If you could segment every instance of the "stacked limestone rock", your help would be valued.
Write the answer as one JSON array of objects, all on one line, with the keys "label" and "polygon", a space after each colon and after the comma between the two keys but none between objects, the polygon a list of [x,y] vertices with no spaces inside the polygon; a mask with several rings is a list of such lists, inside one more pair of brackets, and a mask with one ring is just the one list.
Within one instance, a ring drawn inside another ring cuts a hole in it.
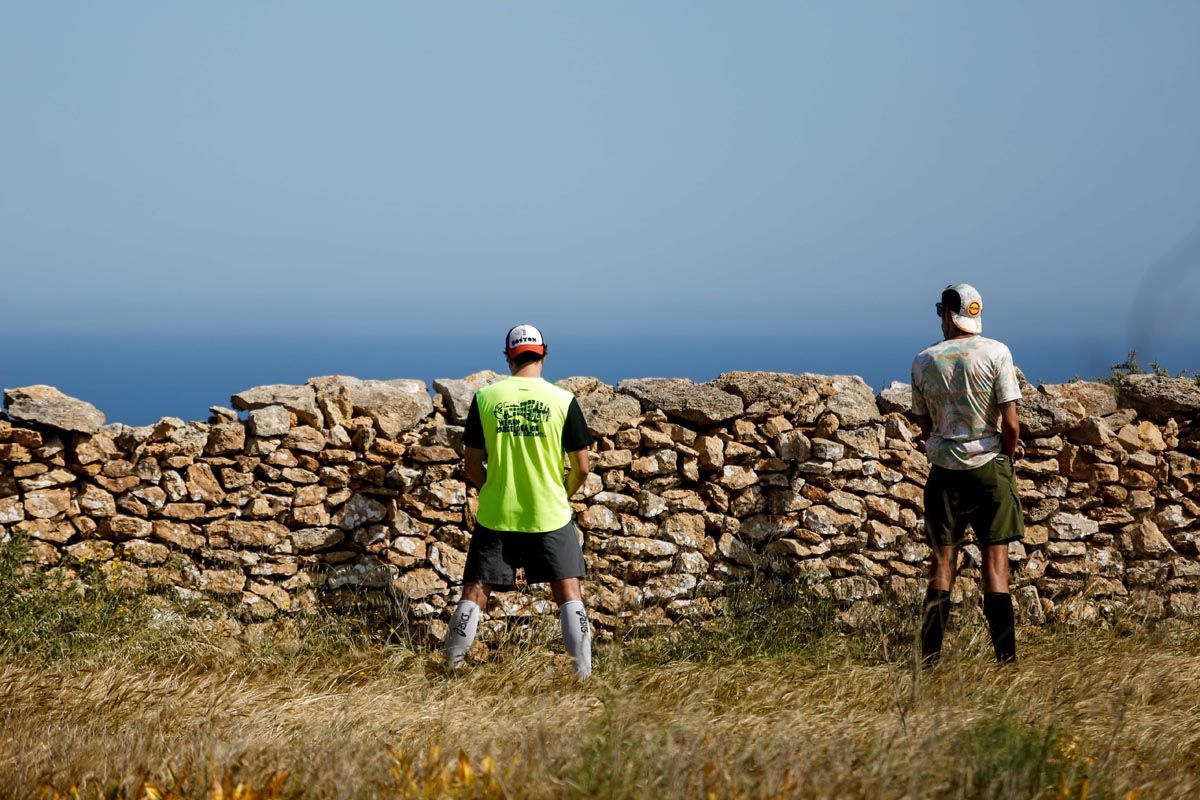
[{"label": "stacked limestone rock", "polygon": [[[440,620],[462,572],[475,503],[462,475],[462,425],[474,391],[498,376],[482,372],[460,381],[436,381],[434,399],[420,380],[365,381],[339,376],[315,378],[302,386],[264,386],[233,396],[233,409],[215,407],[207,424],[167,418],[150,427],[107,426],[98,410],[45,386],[6,390],[7,418],[0,418],[0,535],[28,536],[36,563],[71,578],[89,561],[106,578],[133,589],[241,599],[241,614],[254,620],[310,608],[322,598],[346,592],[386,592],[403,599],[417,619]],[[876,397],[858,377],[731,372],[705,385],[679,379],[629,379],[615,389],[588,377],[560,382],[577,394],[598,443],[592,473],[575,503],[591,574],[587,592],[599,626],[669,623],[713,615],[730,583],[780,578],[810,581],[851,609],[919,592],[927,550],[921,531],[921,496],[928,463],[915,446],[906,386],[896,384]],[[1020,607],[1034,621],[1052,611],[1086,617],[1113,605],[1152,615],[1200,615],[1200,491],[1200,389],[1194,381],[1130,375],[1119,387],[1084,382],[1028,389],[1022,407],[1026,449],[1017,471],[1029,526],[1026,540],[1010,548]],[[493,615],[528,614],[526,597],[499,597]],[[964,569],[977,576],[979,553],[967,547]]]}]

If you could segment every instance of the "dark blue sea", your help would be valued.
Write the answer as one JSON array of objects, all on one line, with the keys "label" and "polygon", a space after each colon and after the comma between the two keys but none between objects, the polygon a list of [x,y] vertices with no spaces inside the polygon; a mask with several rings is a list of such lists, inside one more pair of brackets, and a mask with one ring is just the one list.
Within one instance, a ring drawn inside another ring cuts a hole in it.
[{"label": "dark blue sea", "polygon": [[[459,377],[481,369],[505,370],[497,342],[484,338],[430,338],[407,334],[324,336],[105,334],[8,335],[0,339],[0,387],[45,383],[97,405],[113,423],[148,424],[164,416],[204,419],[211,405],[228,405],[231,394],[263,383],[302,383],[310,376],[338,373],[365,378],[420,378]],[[629,377],[686,377],[701,382],[733,369],[858,374],[877,390],[894,380],[907,380],[912,356],[934,338],[900,334],[884,336],[789,335],[748,337],[684,336],[560,337],[552,340],[545,376],[553,380],[572,375],[592,375],[612,384]],[[1113,364],[1123,361],[1131,345],[1122,340],[1006,338],[1018,365],[1034,383],[1107,376]],[[1200,369],[1200,339],[1176,339],[1137,353],[1143,367],[1155,361],[1174,372]]]}]

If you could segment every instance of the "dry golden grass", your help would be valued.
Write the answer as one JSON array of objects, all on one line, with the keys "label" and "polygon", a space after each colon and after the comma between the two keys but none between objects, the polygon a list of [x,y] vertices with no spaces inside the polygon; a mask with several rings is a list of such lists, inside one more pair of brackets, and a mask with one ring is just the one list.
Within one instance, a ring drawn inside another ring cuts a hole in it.
[{"label": "dry golden grass", "polygon": [[[4,797],[465,797],[557,798],[562,797],[1200,797],[1200,631],[1179,623],[1150,628],[1022,631],[1023,661],[1015,670],[990,664],[980,621],[967,619],[949,642],[944,665],[914,681],[906,653],[894,653],[899,633],[877,624],[855,634],[825,630],[788,651],[715,653],[702,635],[608,643],[599,647],[597,674],[586,686],[572,684],[550,621],[459,675],[443,676],[434,653],[348,638],[343,652],[264,643],[232,647],[216,634],[171,632],[171,638],[119,644],[48,662],[32,653],[7,655],[0,668],[0,795]],[[754,633],[734,626],[707,632],[728,642]]]},{"label": "dry golden grass", "polygon": [[917,609],[894,604],[871,611],[853,632],[839,622],[836,609],[801,589],[752,588],[732,597],[729,614],[703,627],[597,643],[597,672],[587,685],[574,684],[550,617],[527,629],[513,626],[500,647],[455,676],[442,674],[437,653],[404,639],[401,616],[313,616],[273,636],[233,639],[209,611],[94,590],[82,597],[20,570],[20,552],[0,546],[0,798],[454,798],[846,798],[1200,798],[1200,626],[1120,620],[1084,628],[1021,629],[1021,663],[1014,669],[994,665],[979,614],[960,614],[942,665],[926,674],[912,670],[911,640]]}]

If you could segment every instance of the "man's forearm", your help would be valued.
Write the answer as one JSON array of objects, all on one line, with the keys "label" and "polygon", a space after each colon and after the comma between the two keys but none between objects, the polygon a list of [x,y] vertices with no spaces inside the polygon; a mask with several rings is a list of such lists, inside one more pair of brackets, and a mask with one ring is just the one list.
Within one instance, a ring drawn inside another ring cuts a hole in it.
[{"label": "man's forearm", "polygon": [[587,479],[590,473],[590,461],[587,449],[568,453],[567,463],[568,471],[564,482],[568,498],[573,497]]},{"label": "man's forearm", "polygon": [[468,469],[467,474],[468,481],[478,489],[482,489],[486,481],[486,467],[480,467],[476,470]]},{"label": "man's forearm", "polygon": [[1020,422],[1018,412],[1015,403],[1008,403],[1001,407],[1001,427],[1002,447],[1003,453],[1011,458],[1015,457],[1016,450],[1019,444],[1020,434]]},{"label": "man's forearm", "polygon": [[927,442],[932,433],[932,419],[927,415],[917,415],[916,418],[919,430],[916,440],[916,444],[923,447]]},{"label": "man's forearm", "polygon": [[568,498],[573,497],[582,485],[584,479],[581,475],[581,470],[571,468],[566,477],[565,484]]},{"label": "man's forearm", "polygon": [[465,460],[465,474],[468,482],[477,488],[482,489],[486,481],[486,475],[485,456],[483,452],[468,448]]},{"label": "man's forearm", "polygon": [[1019,427],[1013,428],[1005,426],[1002,431],[1002,451],[1010,458],[1014,458],[1019,441],[1020,435]]}]

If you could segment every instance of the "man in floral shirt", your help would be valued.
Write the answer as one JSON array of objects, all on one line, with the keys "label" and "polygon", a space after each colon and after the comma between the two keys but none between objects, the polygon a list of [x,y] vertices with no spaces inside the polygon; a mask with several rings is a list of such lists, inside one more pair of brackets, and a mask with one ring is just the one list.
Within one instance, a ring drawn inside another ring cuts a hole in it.
[{"label": "man in floral shirt", "polygon": [[983,557],[984,610],[998,662],[1013,662],[1016,658],[1014,617],[1009,585],[1008,542],[1021,539],[1024,529],[1012,462],[1020,435],[1017,405],[1021,395],[1011,354],[1005,344],[982,336],[982,298],[971,285],[957,284],[947,287],[936,305],[944,339],[917,354],[912,367],[913,409],[921,428],[931,468],[925,489],[925,528],[933,553],[921,635],[923,664],[932,665],[939,658],[957,563],[957,549],[962,545],[968,525],[973,530]]}]

